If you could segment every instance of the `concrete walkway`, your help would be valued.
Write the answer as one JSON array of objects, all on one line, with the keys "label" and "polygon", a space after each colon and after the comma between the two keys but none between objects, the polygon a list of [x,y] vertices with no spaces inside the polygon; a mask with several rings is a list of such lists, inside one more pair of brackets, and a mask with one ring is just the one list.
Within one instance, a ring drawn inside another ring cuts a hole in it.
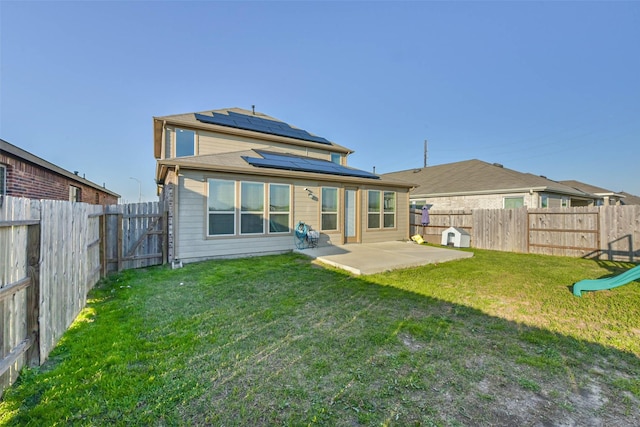
[{"label": "concrete walkway", "polygon": [[294,252],[308,256],[318,261],[350,272],[356,275],[367,275],[397,269],[414,267],[428,264],[437,263],[472,257],[473,253],[450,249],[420,245],[410,242],[393,241],[389,242],[360,244],[350,244],[337,246],[329,245],[315,248],[299,249],[294,249]]}]

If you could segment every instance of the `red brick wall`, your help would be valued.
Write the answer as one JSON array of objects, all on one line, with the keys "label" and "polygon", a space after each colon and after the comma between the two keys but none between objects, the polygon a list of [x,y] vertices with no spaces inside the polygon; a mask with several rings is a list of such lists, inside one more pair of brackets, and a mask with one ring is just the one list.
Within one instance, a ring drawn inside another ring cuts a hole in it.
[{"label": "red brick wall", "polygon": [[117,198],[108,193],[104,192],[41,167],[3,153],[0,156],[0,164],[6,165],[7,173],[6,187],[8,196],[38,199],[69,200],[69,189],[70,185],[80,188],[80,201],[85,203],[106,205],[117,204]]}]

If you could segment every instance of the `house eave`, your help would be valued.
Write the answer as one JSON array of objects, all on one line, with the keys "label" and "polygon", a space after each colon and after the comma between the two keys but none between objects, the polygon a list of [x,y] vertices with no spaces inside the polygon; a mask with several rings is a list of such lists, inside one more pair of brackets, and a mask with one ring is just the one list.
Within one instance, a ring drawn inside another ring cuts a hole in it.
[{"label": "house eave", "polygon": [[573,192],[544,186],[542,187],[528,187],[516,188],[496,189],[484,190],[470,191],[452,192],[432,193],[413,194],[409,197],[412,199],[425,198],[462,196],[483,195],[516,193],[539,193],[546,192],[570,196],[579,198],[590,199],[594,198],[594,195],[583,193]]},{"label": "house eave", "polygon": [[211,165],[194,163],[184,164],[173,161],[158,161],[157,173],[157,180],[159,184],[163,183],[167,173],[170,169],[179,167],[181,171],[191,170],[214,173],[224,173],[264,177],[264,176],[295,179],[302,179],[325,182],[336,182],[348,184],[353,184],[368,185],[378,187],[385,187],[402,188],[410,191],[411,186],[405,183],[384,181],[384,179],[372,179],[339,175],[313,173],[309,172],[282,170],[270,168],[250,167],[238,167],[217,165],[213,168]]},{"label": "house eave", "polygon": [[157,159],[161,157],[162,130],[165,126],[170,125],[186,128],[220,133],[225,134],[262,140],[317,149],[323,149],[348,155],[355,152],[352,150],[334,143],[328,144],[323,144],[275,135],[242,129],[210,124],[201,124],[168,118],[160,118],[154,117],[154,153]]}]

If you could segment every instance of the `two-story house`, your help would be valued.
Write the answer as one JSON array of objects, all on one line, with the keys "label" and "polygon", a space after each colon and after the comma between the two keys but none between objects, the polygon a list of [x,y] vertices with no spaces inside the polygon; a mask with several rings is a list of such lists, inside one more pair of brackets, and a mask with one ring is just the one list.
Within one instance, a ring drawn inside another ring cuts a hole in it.
[{"label": "two-story house", "polygon": [[261,113],[237,108],[173,115],[154,118],[154,154],[157,160],[156,178],[160,197],[169,206],[169,259],[189,262],[213,258],[286,252],[294,248],[294,229],[301,221],[320,233],[320,244],[362,243],[409,239],[409,184],[347,166],[347,158],[352,150]]}]

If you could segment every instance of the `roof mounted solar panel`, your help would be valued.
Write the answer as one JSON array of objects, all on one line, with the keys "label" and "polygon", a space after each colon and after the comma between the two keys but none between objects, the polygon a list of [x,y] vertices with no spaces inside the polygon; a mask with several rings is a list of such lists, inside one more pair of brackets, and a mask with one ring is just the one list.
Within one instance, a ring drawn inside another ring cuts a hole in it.
[{"label": "roof mounted solar panel", "polygon": [[252,166],[285,170],[318,173],[342,176],[347,176],[376,179],[380,177],[369,172],[340,165],[324,160],[286,154],[282,154],[257,150],[253,150],[263,158],[244,156],[241,157]]},{"label": "roof mounted solar panel", "polygon": [[197,113],[193,114],[199,122],[224,126],[281,136],[329,145],[332,143],[324,138],[312,135],[301,129],[296,129],[285,123],[272,120],[261,117],[242,114],[229,111],[227,115],[213,112],[211,116]]}]

